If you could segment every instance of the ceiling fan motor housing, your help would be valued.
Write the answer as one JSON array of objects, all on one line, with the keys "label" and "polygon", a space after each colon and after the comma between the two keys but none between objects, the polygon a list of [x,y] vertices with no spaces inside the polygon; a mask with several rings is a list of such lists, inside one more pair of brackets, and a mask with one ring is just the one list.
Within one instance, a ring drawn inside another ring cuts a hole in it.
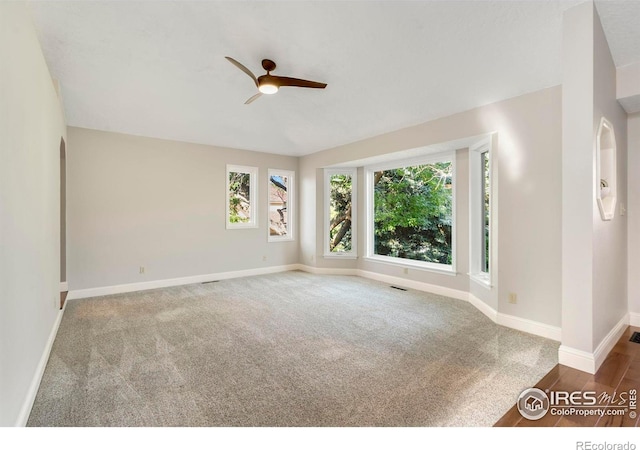
[{"label": "ceiling fan motor housing", "polygon": [[268,72],[275,70],[276,66],[275,62],[271,60],[267,59],[263,59],[262,62],[262,68]]}]

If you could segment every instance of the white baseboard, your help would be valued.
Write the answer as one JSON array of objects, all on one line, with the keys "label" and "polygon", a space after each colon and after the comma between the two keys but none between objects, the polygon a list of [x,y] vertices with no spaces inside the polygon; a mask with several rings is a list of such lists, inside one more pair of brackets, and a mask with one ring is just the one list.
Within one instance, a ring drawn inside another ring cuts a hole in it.
[{"label": "white baseboard", "polygon": [[503,313],[499,313],[477,297],[470,293],[469,296],[469,302],[481,312],[494,322],[500,325],[560,342],[561,340],[561,328]]},{"label": "white baseboard", "polygon": [[153,289],[176,286],[243,277],[275,273],[299,269],[299,264],[290,264],[292,265],[274,266],[260,268],[201,275],[144,282],[101,287],[77,290],[73,290],[68,293],[67,300],[71,300],[124,293]]},{"label": "white baseboard", "polygon": [[535,321],[501,313],[497,313],[497,324],[539,336],[559,342],[561,341],[561,328]]},{"label": "white baseboard", "polygon": [[626,329],[629,323],[628,312],[620,320],[609,332],[596,348],[594,352],[595,370],[597,371],[604,361],[609,353],[611,351]]},{"label": "white baseboard", "polygon": [[596,373],[594,354],[587,352],[563,345],[561,345],[558,351],[559,363],[566,366],[592,374]]},{"label": "white baseboard", "polygon": [[63,316],[66,305],[66,302],[62,310],[58,311],[57,316],[36,369],[31,382],[21,409],[15,424],[16,427],[24,427],[27,423],[46,367],[55,338]]},{"label": "white baseboard", "polygon": [[60,283],[60,292],[67,292],[68,290],[68,282],[65,281]]},{"label": "white baseboard", "polygon": [[331,275],[347,275],[351,276],[358,275],[358,269],[338,268],[327,268],[311,266],[306,265],[302,264],[298,264],[296,269],[306,272],[314,274]]},{"label": "white baseboard", "polygon": [[640,327],[640,313],[630,312],[629,313],[629,325],[636,327]]},{"label": "white baseboard", "polygon": [[356,275],[399,286],[445,296],[465,301],[467,301],[491,320],[495,323],[504,326],[560,342],[561,338],[561,328],[534,321],[500,313],[470,293],[463,291],[408,279],[392,276],[361,270]]},{"label": "white baseboard", "polygon": [[560,327],[556,327],[542,323],[505,314],[499,313],[484,302],[468,292],[427,283],[363,270],[357,270],[354,274],[352,269],[322,269],[314,268],[313,273],[320,273],[356,275],[390,284],[453,298],[460,300],[467,301],[491,320],[495,323],[504,326],[560,342],[561,338],[561,331]]},{"label": "white baseboard", "polygon": [[626,329],[629,323],[629,314],[625,314],[603,339],[593,353],[591,353],[566,346],[561,345],[559,349],[559,363],[591,374],[595,374]]},{"label": "white baseboard", "polygon": [[450,297],[461,300],[468,301],[469,295],[467,292],[441,286],[418,281],[367,271],[358,269],[356,275],[390,284],[440,295]]},{"label": "white baseboard", "polygon": [[518,317],[500,313],[470,293],[460,290],[423,282],[359,269],[315,267],[301,264],[286,265],[202,275],[119,285],[70,291],[67,298],[69,300],[101,296],[190,284],[274,273],[292,270],[301,270],[309,273],[327,275],[345,275],[358,276],[379,281],[390,284],[467,301],[495,323],[532,334],[557,341],[561,341],[561,328]]},{"label": "white baseboard", "polygon": [[481,312],[491,320],[496,324],[498,320],[498,315],[497,311],[475,296],[469,292],[469,300],[468,298],[469,303]]}]

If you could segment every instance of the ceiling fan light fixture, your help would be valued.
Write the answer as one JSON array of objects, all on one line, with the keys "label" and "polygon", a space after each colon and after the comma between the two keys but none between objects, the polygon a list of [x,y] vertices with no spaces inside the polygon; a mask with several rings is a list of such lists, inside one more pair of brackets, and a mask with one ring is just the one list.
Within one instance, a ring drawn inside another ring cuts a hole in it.
[{"label": "ceiling fan light fixture", "polygon": [[264,94],[271,95],[277,93],[280,87],[295,87],[324,89],[328,84],[313,81],[295,78],[271,75],[270,72],[276,69],[276,64],[272,60],[262,59],[262,67],[268,73],[257,77],[245,66],[231,57],[224,57],[231,63],[251,78],[259,92],[248,99],[244,104],[250,104]]},{"label": "ceiling fan light fixture", "polygon": [[269,95],[277,93],[279,88],[274,84],[266,83],[262,83],[264,84],[260,84],[259,88],[258,88],[261,93]]}]

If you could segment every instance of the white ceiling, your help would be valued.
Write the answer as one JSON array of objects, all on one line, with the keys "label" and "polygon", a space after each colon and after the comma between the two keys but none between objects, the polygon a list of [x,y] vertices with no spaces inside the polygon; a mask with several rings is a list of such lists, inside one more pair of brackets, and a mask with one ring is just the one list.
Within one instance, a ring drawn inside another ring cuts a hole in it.
[{"label": "white ceiling", "polygon": [[615,65],[619,67],[640,62],[640,0],[597,0],[595,3],[607,38]]},{"label": "white ceiling", "polygon": [[[292,155],[302,155],[384,133],[561,83],[561,13],[576,0],[526,1],[338,1],[227,1],[161,1],[30,1],[44,53],[53,77],[61,83],[68,125],[160,138]],[[260,76],[260,59],[271,58],[279,65],[274,73],[329,83],[326,90],[284,88],[275,96],[264,96],[248,106],[242,103],[257,91],[249,78],[223,58],[231,55]],[[638,21],[629,23],[622,10],[637,10],[638,2],[617,1],[598,6],[605,24],[635,25],[634,34],[640,32]],[[640,58],[639,39],[629,44],[623,31],[616,31],[612,50],[617,64]]]}]

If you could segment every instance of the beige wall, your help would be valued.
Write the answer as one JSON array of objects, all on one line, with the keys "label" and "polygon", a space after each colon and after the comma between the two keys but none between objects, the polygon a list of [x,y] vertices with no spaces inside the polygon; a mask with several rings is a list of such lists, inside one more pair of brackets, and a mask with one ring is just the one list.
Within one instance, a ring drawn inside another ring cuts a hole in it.
[{"label": "beige wall", "polygon": [[60,104],[38,42],[26,5],[22,2],[0,2],[0,146],[1,157],[0,172],[0,349],[0,426],[24,425],[38,386],[40,370],[44,368],[47,345],[59,314],[60,258],[60,173],[59,141],[66,133]]},{"label": "beige wall", "polygon": [[593,208],[595,200],[594,173],[595,154],[593,136],[593,5],[586,2],[565,12],[563,19],[563,76],[562,99],[563,114],[562,119],[563,132],[562,187],[563,204],[562,217],[562,247],[563,251],[562,274],[563,283],[562,328],[562,342],[565,346],[590,353],[593,327],[592,288],[593,258],[592,246],[593,240]]},{"label": "beige wall", "polygon": [[621,214],[621,208],[627,204],[627,114],[616,99],[616,70],[596,8],[594,8],[594,95],[592,136],[594,140],[602,117],[606,117],[614,126],[617,148],[617,205],[612,221],[602,221],[597,203],[593,202],[593,225],[594,229],[593,244],[593,307],[594,327],[592,341],[594,349],[628,312],[627,291],[627,217]]},{"label": "beige wall", "polygon": [[60,282],[66,282],[66,143],[61,138],[60,147]]},{"label": "beige wall", "polygon": [[[68,237],[68,282],[71,290],[135,283],[298,263],[298,241],[267,243],[267,172],[268,168],[297,170],[297,158],[125,135],[70,127],[67,145],[68,183],[67,215]],[[225,180],[227,163],[259,167],[258,229],[225,229]],[[139,266],[145,266],[145,275],[139,273]]]},{"label": "beige wall", "polygon": [[[302,157],[300,161],[301,203],[301,262],[308,265],[337,268],[359,268],[463,290],[470,284],[464,268],[468,266],[468,237],[460,236],[466,225],[464,214],[460,214],[457,253],[460,272],[456,277],[415,270],[404,276],[401,268],[366,261],[336,261],[322,258],[322,168],[367,158],[494,132],[498,132],[498,147],[495,151],[498,181],[499,263],[498,271],[499,285],[489,294],[477,291],[482,300],[501,312],[555,326],[560,326],[561,278],[561,88],[554,87],[412,127]],[[459,175],[463,174],[469,157],[459,152]],[[509,291],[518,294],[517,305],[508,303]],[[363,251],[362,221],[360,221],[359,253]],[[464,196],[459,193],[459,206],[466,210]],[[462,190],[467,181],[465,176],[458,179]],[[360,189],[360,212],[362,208],[364,190]]]},{"label": "beige wall", "polygon": [[640,229],[640,176],[636,175],[640,173],[640,112],[628,116],[628,176],[627,180],[628,192],[628,272],[628,294],[629,298],[628,305],[631,316],[631,325],[640,326],[640,275]]},{"label": "beige wall", "polygon": [[[594,4],[589,2],[577,6],[565,12],[564,23],[563,114],[563,300],[561,363],[575,364],[584,370],[595,370],[601,361],[595,351],[605,338],[626,315],[628,310],[627,287],[627,217],[621,214],[623,206],[627,205],[627,116],[616,99],[616,70]],[[603,115],[613,124],[617,143],[617,204],[614,216],[610,221],[603,221],[596,200],[596,189],[600,182],[596,178],[596,137],[600,122]]]}]

